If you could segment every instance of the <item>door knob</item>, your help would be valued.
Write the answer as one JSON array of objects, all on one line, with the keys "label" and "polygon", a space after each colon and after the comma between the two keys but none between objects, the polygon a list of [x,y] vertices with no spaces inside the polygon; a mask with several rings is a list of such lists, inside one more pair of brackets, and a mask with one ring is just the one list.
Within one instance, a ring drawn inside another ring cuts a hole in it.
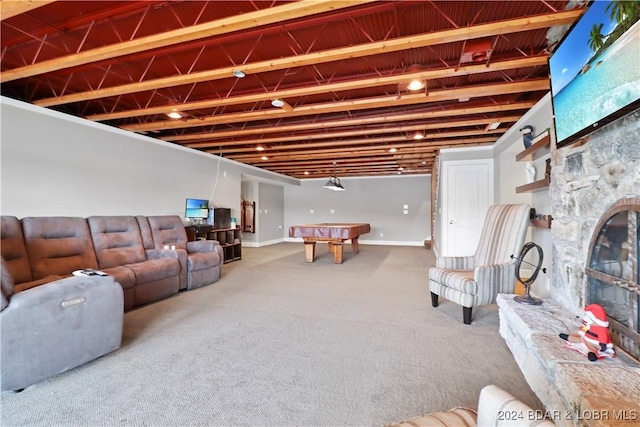
[{"label": "door knob", "polygon": [[449,224],[453,224],[457,222],[458,221],[451,220],[450,219]]}]

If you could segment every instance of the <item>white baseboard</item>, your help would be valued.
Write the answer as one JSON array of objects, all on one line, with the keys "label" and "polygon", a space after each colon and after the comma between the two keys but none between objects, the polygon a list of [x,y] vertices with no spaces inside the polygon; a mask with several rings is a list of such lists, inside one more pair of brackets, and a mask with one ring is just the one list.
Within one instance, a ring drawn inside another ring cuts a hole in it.
[{"label": "white baseboard", "polygon": [[[359,240],[359,245],[378,245],[401,246],[424,246],[424,241],[397,241],[375,240]],[[283,241],[290,242],[297,242],[301,243],[303,242],[302,238],[294,238],[286,237]]]},{"label": "white baseboard", "polygon": [[[375,245],[398,246],[424,246],[424,241],[397,241],[375,240],[359,240],[359,245]],[[287,238],[276,239],[268,241],[260,242],[254,242],[242,241],[241,247],[252,247],[256,248],[261,247],[277,244],[283,242],[292,242],[301,243],[303,242],[302,238],[295,238],[285,237]]]},{"label": "white baseboard", "polygon": [[252,242],[242,241],[241,247],[260,247],[267,246],[283,242],[285,240],[281,238],[282,239],[278,239],[262,242]]}]

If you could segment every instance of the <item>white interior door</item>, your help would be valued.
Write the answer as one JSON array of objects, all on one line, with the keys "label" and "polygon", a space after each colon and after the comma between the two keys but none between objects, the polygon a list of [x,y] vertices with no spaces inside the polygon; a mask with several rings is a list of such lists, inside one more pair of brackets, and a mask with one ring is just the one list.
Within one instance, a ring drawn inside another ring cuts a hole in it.
[{"label": "white interior door", "polygon": [[443,205],[441,230],[443,234],[442,244],[442,256],[465,256],[474,254],[478,244],[482,227],[487,210],[494,200],[493,183],[493,159],[482,159],[480,160],[450,161],[443,163],[443,195]]}]

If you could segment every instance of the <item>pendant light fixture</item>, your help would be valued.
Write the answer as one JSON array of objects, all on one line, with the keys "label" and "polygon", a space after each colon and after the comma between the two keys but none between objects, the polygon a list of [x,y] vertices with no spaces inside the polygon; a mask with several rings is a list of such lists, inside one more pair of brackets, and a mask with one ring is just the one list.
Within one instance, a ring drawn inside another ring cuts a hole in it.
[{"label": "pendant light fixture", "polygon": [[336,173],[336,168],[337,164],[335,161],[333,162],[334,170],[333,175],[329,177],[328,181],[323,185],[323,188],[328,189],[335,191],[344,191],[345,189],[341,184],[339,177],[338,179]]}]

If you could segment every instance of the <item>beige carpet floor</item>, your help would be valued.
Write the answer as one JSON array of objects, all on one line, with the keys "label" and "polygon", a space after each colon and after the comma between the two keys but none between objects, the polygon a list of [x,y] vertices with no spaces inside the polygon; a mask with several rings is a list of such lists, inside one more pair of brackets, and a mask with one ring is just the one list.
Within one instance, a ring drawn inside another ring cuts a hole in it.
[{"label": "beige carpet floor", "polygon": [[337,266],[321,244],[315,263],[305,263],[302,243],[283,243],[262,248],[243,248],[243,260],[225,264],[221,281],[126,313],[122,348],[97,360],[30,387],[20,393],[1,393],[0,425],[87,426],[380,426],[431,411],[444,410],[460,405],[475,408],[480,389],[487,384],[497,384],[537,410],[542,407],[524,379],[498,331],[498,314],[496,305],[476,308],[472,325],[462,324],[462,308],[443,299],[437,309],[431,307],[427,282],[427,269],[434,264],[433,252],[422,247],[362,246],[359,255],[345,249],[345,262]]}]

